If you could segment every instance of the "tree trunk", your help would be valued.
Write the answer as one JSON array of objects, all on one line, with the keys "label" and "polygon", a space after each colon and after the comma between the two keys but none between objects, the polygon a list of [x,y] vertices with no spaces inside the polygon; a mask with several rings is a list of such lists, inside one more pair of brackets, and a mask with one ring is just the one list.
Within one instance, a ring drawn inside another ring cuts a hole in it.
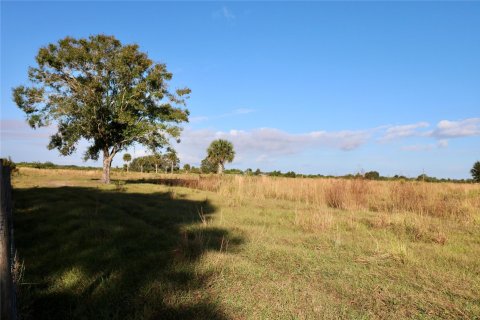
[{"label": "tree trunk", "polygon": [[171,167],[171,174],[173,174],[174,167],[174,163],[172,160]]},{"label": "tree trunk", "polygon": [[219,162],[218,165],[217,174],[222,175],[223,173],[224,168],[223,163]]},{"label": "tree trunk", "polygon": [[155,173],[158,174],[158,164],[155,164]]},{"label": "tree trunk", "polygon": [[143,173],[143,165],[141,165],[141,173]]},{"label": "tree trunk", "polygon": [[127,162],[127,174],[129,171],[129,162]]},{"label": "tree trunk", "polygon": [[111,164],[113,159],[113,155],[108,155],[108,153],[104,153],[103,166],[103,170],[102,179],[103,183],[108,184],[110,183],[110,174]]}]

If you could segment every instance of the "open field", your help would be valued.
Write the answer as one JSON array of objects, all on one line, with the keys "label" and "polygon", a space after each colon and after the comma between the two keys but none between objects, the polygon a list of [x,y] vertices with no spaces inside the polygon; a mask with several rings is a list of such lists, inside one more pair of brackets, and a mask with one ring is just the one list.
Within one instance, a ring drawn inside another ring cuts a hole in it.
[{"label": "open field", "polygon": [[107,186],[100,184],[100,171],[21,169],[13,179],[15,207],[15,239],[22,266],[19,305],[23,319],[328,319],[345,318],[383,319],[406,318],[479,319],[480,313],[480,185],[438,184],[416,182],[382,182],[359,180],[300,179],[232,176],[163,175],[114,172],[115,183]]}]

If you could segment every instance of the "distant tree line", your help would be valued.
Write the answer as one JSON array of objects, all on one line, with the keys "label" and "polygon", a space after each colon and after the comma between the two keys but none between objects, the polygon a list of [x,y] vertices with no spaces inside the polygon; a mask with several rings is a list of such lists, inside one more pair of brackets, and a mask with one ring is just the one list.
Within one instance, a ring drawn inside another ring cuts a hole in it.
[{"label": "distant tree line", "polygon": [[41,169],[66,169],[85,170],[98,170],[102,168],[100,167],[87,166],[67,165],[62,165],[53,163],[53,162],[48,161],[46,162],[18,162],[15,164],[19,167],[25,167]]},{"label": "distant tree line", "polygon": [[[383,176],[377,171],[371,171],[364,173],[348,174],[340,176],[316,174],[305,174],[289,171],[284,173],[278,170],[267,172],[262,171],[258,168],[255,170],[248,168],[244,170],[236,168],[223,170],[224,174],[232,175],[233,174],[251,176],[266,176],[277,177],[300,178],[331,178],[354,179],[360,179],[384,181],[394,181],[396,180],[405,181],[442,182],[463,183],[480,182],[480,161],[477,161],[474,165],[471,170],[472,179],[460,179],[438,178],[422,174],[416,177],[408,177],[403,175]],[[176,154],[173,152],[162,155],[158,154],[134,158],[133,160],[128,156],[124,158],[125,163],[123,170],[128,170],[136,172],[165,172],[203,174],[218,173],[218,163],[211,162],[206,158],[202,161],[200,167],[196,167],[189,164],[185,164],[180,168],[180,162]],[[50,162],[15,162],[8,160],[14,165],[18,167],[28,167],[42,169],[66,169],[89,170],[97,170],[101,167],[67,165],[61,165]]]},{"label": "distant tree line", "polygon": [[140,172],[153,172],[157,173],[162,172],[169,172],[171,173],[179,171],[179,158],[175,152],[171,152],[164,154],[158,154],[150,155],[134,158],[129,165],[124,168],[131,171]]}]

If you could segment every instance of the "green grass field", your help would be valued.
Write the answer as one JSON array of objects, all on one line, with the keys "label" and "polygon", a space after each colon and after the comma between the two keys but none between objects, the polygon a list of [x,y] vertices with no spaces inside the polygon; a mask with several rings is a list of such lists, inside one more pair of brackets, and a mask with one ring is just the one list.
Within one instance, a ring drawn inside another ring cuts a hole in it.
[{"label": "green grass field", "polygon": [[[19,308],[22,319],[345,319],[393,319],[404,318],[427,319],[480,319],[480,212],[467,219],[407,213],[389,213],[366,210],[345,210],[310,205],[304,201],[228,196],[223,193],[141,182],[137,177],[115,173],[113,179],[121,179],[122,183],[105,186],[98,181],[100,173],[69,170],[43,170],[22,168],[14,178],[15,240],[22,268],[19,290]],[[474,197],[480,197],[479,188],[469,192]]]}]

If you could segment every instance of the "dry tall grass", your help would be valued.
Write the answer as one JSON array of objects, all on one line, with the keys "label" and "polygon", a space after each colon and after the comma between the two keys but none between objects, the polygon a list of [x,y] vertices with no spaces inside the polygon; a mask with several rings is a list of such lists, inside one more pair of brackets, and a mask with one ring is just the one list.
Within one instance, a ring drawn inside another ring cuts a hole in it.
[{"label": "dry tall grass", "polygon": [[170,175],[161,177],[157,182],[215,192],[223,196],[240,201],[251,199],[270,199],[296,201],[315,207],[327,207],[352,211],[357,210],[365,210],[377,212],[409,212],[430,216],[467,219],[480,212],[480,186],[473,184],[433,183],[410,181],[373,181],[362,179],[322,179],[267,177],[243,176],[225,176],[219,177],[212,175]]},{"label": "dry tall grass", "polygon": [[[173,186],[179,186],[215,192],[239,204],[250,199],[263,199],[285,200],[299,202],[313,208],[322,208],[326,207],[351,211],[360,210],[391,213],[396,212],[407,212],[436,217],[454,218],[464,220],[480,214],[480,184],[433,183],[417,181],[376,181],[361,179],[333,179],[289,178],[279,177],[227,175],[222,176],[210,175],[182,174],[158,174],[130,172],[113,172],[113,179],[128,180],[141,180]],[[21,168],[20,174],[32,171],[39,177],[60,176],[64,177],[68,183],[78,183],[70,180],[74,178],[88,177],[93,179],[100,176],[100,171],[91,170],[87,171],[57,169],[53,170]]]},{"label": "dry tall grass", "polygon": [[[197,303],[225,311],[225,318],[372,318],[385,319],[408,318],[451,318],[474,319],[480,312],[478,301],[480,284],[478,275],[479,263],[480,185],[416,182],[235,176],[195,175],[112,172],[113,185],[102,185],[100,171],[56,170],[21,168],[14,180],[18,245],[25,260],[25,282],[34,285],[21,285],[25,293],[22,307],[36,318],[65,319],[87,309],[93,317],[111,316],[111,305],[117,311],[127,292],[129,303],[117,317],[150,318],[166,311],[176,312],[187,306],[193,306],[191,318],[198,315]],[[51,299],[60,299],[66,307],[49,310]],[[179,313],[176,318],[189,318],[190,313]],[[62,262],[52,269],[51,259]],[[38,245],[37,237],[50,246]],[[203,318],[217,318],[214,313]]]}]

